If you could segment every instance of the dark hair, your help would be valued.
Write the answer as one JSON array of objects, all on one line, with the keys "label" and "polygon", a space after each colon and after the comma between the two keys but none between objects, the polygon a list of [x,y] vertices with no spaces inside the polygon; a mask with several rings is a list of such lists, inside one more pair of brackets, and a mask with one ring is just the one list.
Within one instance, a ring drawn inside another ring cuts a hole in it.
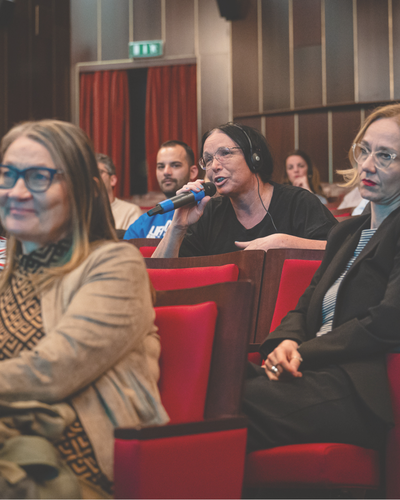
[{"label": "dark hair", "polygon": [[96,153],[96,159],[97,163],[101,163],[104,164],[109,175],[116,175],[116,168],[111,158],[108,156],[102,153],[98,153],[97,155]]},{"label": "dark hair", "polygon": [[[264,184],[270,181],[273,171],[273,159],[267,142],[264,136],[256,129],[245,125],[241,125],[230,122],[227,123],[219,126],[208,131],[203,135],[200,154],[203,155],[204,144],[206,140],[214,131],[219,130],[232,139],[241,149],[244,155],[247,164],[252,172],[257,173]],[[251,160],[251,151],[253,154],[257,152],[261,159],[260,164],[255,171]],[[252,145],[250,147],[249,137]]]},{"label": "dark hair", "polygon": [[175,140],[170,140],[165,142],[161,145],[159,149],[167,147],[171,147],[180,146],[184,148],[185,150],[189,167],[195,164],[195,160],[193,151],[191,147],[185,143],[181,141]]},{"label": "dark hair", "polygon": [[290,184],[287,173],[286,167],[286,163],[287,159],[291,156],[299,156],[306,162],[307,166],[307,177],[310,188],[314,194],[325,196],[323,192],[322,188],[320,184],[320,177],[319,172],[308,154],[302,150],[298,149],[292,151],[287,154],[284,161],[285,165],[282,181],[283,184]]}]

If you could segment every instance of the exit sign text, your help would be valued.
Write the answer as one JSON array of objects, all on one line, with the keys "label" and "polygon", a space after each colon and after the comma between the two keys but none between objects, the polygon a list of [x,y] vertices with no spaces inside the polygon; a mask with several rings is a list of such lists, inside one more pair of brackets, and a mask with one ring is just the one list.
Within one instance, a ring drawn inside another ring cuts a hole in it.
[{"label": "exit sign text", "polygon": [[155,40],[152,41],[129,42],[129,57],[134,58],[153,57],[162,56],[163,52],[163,40]]}]

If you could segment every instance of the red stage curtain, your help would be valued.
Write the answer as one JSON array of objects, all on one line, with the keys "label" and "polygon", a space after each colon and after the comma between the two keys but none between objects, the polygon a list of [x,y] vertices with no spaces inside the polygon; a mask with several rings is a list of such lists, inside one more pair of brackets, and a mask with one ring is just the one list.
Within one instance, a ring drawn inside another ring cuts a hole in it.
[{"label": "red stage curtain", "polygon": [[99,71],[92,73],[81,73],[80,78],[80,126],[92,140],[96,152],[103,153],[111,157],[116,167],[118,180],[114,195],[120,198],[129,198],[130,194],[130,113],[128,79],[126,71]]},{"label": "red stage curtain", "polygon": [[148,174],[148,191],[160,191],[159,186],[155,175],[157,151],[162,143],[168,140],[181,140],[188,144],[193,150],[197,159],[198,140],[197,135],[197,105],[196,82],[196,65],[179,65],[175,66],[152,67],[148,69],[147,83],[145,132],[146,136],[146,151]]}]

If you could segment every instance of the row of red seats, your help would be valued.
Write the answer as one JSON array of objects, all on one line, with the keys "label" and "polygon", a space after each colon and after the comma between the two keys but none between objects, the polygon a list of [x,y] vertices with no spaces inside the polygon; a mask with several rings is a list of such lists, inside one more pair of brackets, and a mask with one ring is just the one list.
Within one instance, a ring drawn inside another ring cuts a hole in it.
[{"label": "row of red seats", "polygon": [[[241,281],[233,283],[240,275],[238,265],[230,263],[201,269],[148,269],[155,289],[178,288],[173,291],[157,292],[157,323],[160,329],[162,348],[160,390],[162,399],[173,423],[162,428],[136,430],[116,429],[115,470],[116,498],[240,498],[242,485],[248,488],[318,488],[377,489],[382,482],[380,465],[384,459],[377,452],[354,446],[335,443],[323,443],[287,446],[254,452],[245,457],[245,422],[240,416],[240,390],[244,375],[246,344],[254,338],[251,301],[255,286]],[[284,315],[295,306],[319,264],[318,260],[284,259],[275,300],[273,317],[269,321],[272,330],[278,325]],[[396,472],[399,461],[399,432],[396,427],[390,434],[386,472],[387,498],[399,497],[400,487]],[[388,356],[388,372],[395,402],[397,374],[400,369],[398,354]],[[190,290],[180,288],[208,284],[207,280],[229,282]],[[163,265],[172,266],[165,259],[146,259],[149,266]],[[265,254],[264,272],[269,269],[268,263],[279,251],[271,251]],[[396,416],[400,424],[400,396]],[[174,304],[199,304],[194,306]],[[243,255],[251,252],[235,252]],[[292,257],[296,252],[290,251]]]}]

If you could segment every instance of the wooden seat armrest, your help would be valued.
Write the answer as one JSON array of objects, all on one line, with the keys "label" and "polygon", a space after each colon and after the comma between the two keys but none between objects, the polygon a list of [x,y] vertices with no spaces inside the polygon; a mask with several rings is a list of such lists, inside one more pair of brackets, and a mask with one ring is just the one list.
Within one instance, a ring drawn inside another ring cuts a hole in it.
[{"label": "wooden seat armrest", "polygon": [[116,439],[137,440],[146,440],[205,433],[215,432],[243,428],[247,427],[247,418],[244,416],[235,416],[231,417],[227,417],[194,422],[172,424],[168,424],[164,426],[155,426],[140,428],[142,429],[127,427],[119,427],[114,430],[114,436]]}]

